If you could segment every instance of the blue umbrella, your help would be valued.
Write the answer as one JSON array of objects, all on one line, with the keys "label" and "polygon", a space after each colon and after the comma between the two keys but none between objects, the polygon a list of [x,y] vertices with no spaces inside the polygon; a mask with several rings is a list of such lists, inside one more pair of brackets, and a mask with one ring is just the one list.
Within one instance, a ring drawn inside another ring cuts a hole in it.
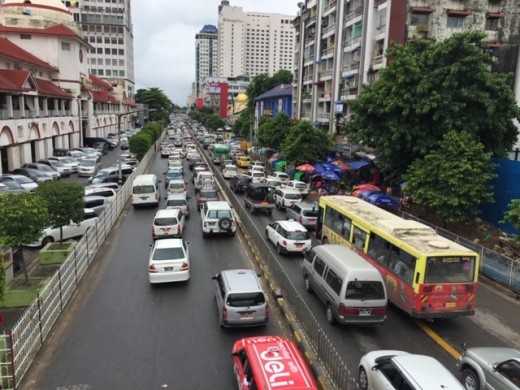
[{"label": "blue umbrella", "polygon": [[370,195],[369,195],[364,199],[367,201],[377,206],[394,208],[399,206],[399,203],[392,197],[391,196],[380,193],[375,193]]},{"label": "blue umbrella", "polygon": [[324,172],[325,172],[325,167],[320,163],[315,163],[314,166],[315,170],[314,173],[316,174],[320,174]]},{"label": "blue umbrella", "polygon": [[337,174],[341,174],[344,172],[342,168],[333,164],[325,163],[320,164],[324,167],[326,171],[332,171]]},{"label": "blue umbrella", "polygon": [[361,190],[359,193],[359,197],[364,200],[369,201],[369,197],[371,196],[378,195],[382,195],[382,193],[381,191],[373,190]]},{"label": "blue umbrella", "polygon": [[324,171],[321,175],[322,179],[326,180],[330,180],[339,181],[339,177],[332,171]]}]

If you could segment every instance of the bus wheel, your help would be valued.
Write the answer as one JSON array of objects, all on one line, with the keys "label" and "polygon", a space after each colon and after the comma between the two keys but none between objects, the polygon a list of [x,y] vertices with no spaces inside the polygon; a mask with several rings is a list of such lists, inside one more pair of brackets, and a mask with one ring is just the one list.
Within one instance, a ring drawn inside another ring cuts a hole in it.
[{"label": "bus wheel", "polygon": [[327,304],[326,313],[326,318],[329,324],[333,325],[336,324],[336,319],[334,315],[333,310],[330,304]]},{"label": "bus wheel", "polygon": [[360,366],[358,376],[359,387],[363,390],[368,390],[368,377],[366,372],[364,368]]}]

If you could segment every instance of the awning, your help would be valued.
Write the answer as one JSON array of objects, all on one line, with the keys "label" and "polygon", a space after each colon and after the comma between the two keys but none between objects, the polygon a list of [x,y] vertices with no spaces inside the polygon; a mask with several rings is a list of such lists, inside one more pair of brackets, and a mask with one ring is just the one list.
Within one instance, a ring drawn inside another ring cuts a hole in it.
[{"label": "awning", "polygon": [[350,78],[356,76],[358,73],[358,69],[353,69],[355,70],[350,70],[342,73],[342,79]]},{"label": "awning", "polygon": [[469,16],[467,15],[470,15],[474,13],[471,11],[464,10],[448,9],[447,11],[448,15]]},{"label": "awning", "polygon": [[355,170],[367,165],[371,163],[363,160],[357,160],[359,161],[347,162],[346,165],[348,166],[352,169]]},{"label": "awning", "polygon": [[427,7],[411,7],[411,11],[413,12],[420,13],[431,13],[435,12],[435,8]]}]

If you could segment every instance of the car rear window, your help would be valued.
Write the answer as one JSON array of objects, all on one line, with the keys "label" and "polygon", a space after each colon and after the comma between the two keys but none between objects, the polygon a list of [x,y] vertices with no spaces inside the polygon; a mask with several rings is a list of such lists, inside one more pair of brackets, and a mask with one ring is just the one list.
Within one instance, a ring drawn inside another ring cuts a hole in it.
[{"label": "car rear window", "polygon": [[178,247],[179,248],[160,248],[155,250],[152,256],[153,261],[175,260],[181,259],[185,258],[184,252],[182,248]]},{"label": "car rear window", "polygon": [[347,287],[345,297],[347,299],[384,299],[385,297],[383,285],[380,281],[352,281],[347,284]]},{"label": "car rear window", "polygon": [[287,193],[285,197],[287,199],[301,199],[301,195],[298,193],[299,194]]},{"label": "car rear window", "polygon": [[231,307],[244,307],[257,306],[265,304],[265,295],[261,292],[254,293],[239,293],[229,294],[226,304]]},{"label": "car rear window", "polygon": [[302,212],[303,216],[310,217],[318,217],[318,210],[305,210]]},{"label": "car rear window", "polygon": [[133,189],[133,194],[144,194],[151,193],[155,192],[155,189],[153,185],[143,185],[141,186],[134,186]]},{"label": "car rear window", "polygon": [[165,226],[176,225],[178,222],[176,217],[159,217],[161,218],[156,218],[154,221],[154,225],[159,226]]},{"label": "car rear window", "polygon": [[167,206],[184,206],[186,205],[186,201],[183,199],[170,199],[168,200],[167,201]]},{"label": "car rear window", "polygon": [[293,240],[306,240],[310,239],[309,233],[305,231],[301,231],[303,232],[288,232],[288,237],[286,238]]},{"label": "car rear window", "polygon": [[205,191],[200,191],[200,197],[205,198],[216,198],[217,196],[217,191],[215,190],[203,190]]},{"label": "car rear window", "polygon": [[228,210],[210,210],[208,214],[208,218],[211,219],[230,218],[232,217],[231,212]]}]

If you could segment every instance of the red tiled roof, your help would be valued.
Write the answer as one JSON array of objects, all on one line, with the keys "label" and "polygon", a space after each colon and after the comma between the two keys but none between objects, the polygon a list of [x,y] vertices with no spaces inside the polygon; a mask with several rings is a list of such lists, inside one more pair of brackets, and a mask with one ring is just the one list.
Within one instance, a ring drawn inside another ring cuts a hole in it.
[{"label": "red tiled roof", "polygon": [[119,100],[114,96],[110,94],[109,93],[109,97],[110,103],[115,104],[119,104]]},{"label": "red tiled roof", "polygon": [[18,70],[0,69],[0,90],[7,91],[25,92],[30,91],[35,91],[35,88],[26,88],[26,83],[31,76],[30,71],[22,70]]},{"label": "red tiled roof", "polygon": [[35,78],[38,88],[38,93],[41,95],[48,96],[61,97],[72,98],[72,96],[68,93],[52,82],[48,80],[41,79]]},{"label": "red tiled roof", "polygon": [[124,103],[130,106],[136,106],[136,104],[134,100],[132,99],[126,98],[124,101]]},{"label": "red tiled roof", "polygon": [[54,71],[58,69],[48,63],[42,60],[18,46],[13,43],[9,40],[3,37],[0,37],[0,55],[11,58],[18,61],[23,62],[29,63],[46,69]]},{"label": "red tiled roof", "polygon": [[113,89],[112,87],[109,83],[93,74],[89,74],[89,77],[93,84],[99,86],[103,87],[109,90]]},{"label": "red tiled roof", "polygon": [[108,91],[92,91],[93,101],[95,102],[108,103],[109,101],[109,95]]},{"label": "red tiled roof", "polygon": [[5,33],[18,33],[40,35],[62,36],[75,37],[80,37],[74,31],[67,27],[63,24],[59,24],[53,25],[47,28],[39,29],[41,28],[32,28],[14,27],[2,25],[0,23],[0,32]]}]

